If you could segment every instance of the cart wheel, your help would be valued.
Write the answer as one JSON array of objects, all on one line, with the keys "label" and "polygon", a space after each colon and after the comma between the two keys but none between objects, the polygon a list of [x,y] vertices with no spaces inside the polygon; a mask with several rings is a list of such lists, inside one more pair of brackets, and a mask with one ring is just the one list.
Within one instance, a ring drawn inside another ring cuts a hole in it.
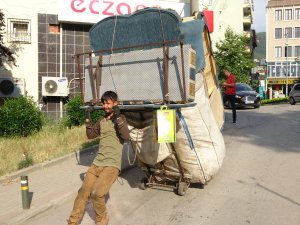
[{"label": "cart wheel", "polygon": [[188,188],[188,186],[186,182],[180,182],[178,186],[177,192],[178,190],[178,195],[182,196],[185,195],[186,192]]},{"label": "cart wheel", "polygon": [[141,179],[141,183],[139,184],[139,188],[142,190],[146,190],[147,188],[147,183],[149,182],[148,178],[145,177]]}]

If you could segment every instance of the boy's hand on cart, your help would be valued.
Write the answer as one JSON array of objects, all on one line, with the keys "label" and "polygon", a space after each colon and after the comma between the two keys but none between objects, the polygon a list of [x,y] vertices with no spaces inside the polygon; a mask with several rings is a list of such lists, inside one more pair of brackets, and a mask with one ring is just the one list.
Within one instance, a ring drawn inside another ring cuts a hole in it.
[{"label": "boy's hand on cart", "polygon": [[111,119],[112,119],[113,122],[115,122],[115,120],[121,116],[120,108],[118,106],[114,106],[112,110],[113,114]]},{"label": "boy's hand on cart", "polygon": [[86,123],[90,123],[91,117],[91,112],[95,111],[94,110],[94,103],[91,103],[90,107],[86,110],[86,120],[85,121]]}]

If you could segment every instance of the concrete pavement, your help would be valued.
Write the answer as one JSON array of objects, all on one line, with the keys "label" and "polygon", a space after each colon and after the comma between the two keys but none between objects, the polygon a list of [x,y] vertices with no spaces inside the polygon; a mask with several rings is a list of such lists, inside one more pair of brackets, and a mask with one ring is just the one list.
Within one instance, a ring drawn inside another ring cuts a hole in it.
[{"label": "concrete pavement", "polygon": [[[85,173],[92,162],[99,145],[97,145],[80,152],[75,152],[62,157],[55,160],[33,166],[2,177],[0,179],[1,186],[0,187],[0,225],[25,225],[27,220],[45,211],[74,197],[80,186]],[[30,209],[23,209],[22,204],[22,200],[20,178],[23,175],[28,176],[30,203]],[[122,172],[130,167],[128,157],[133,160],[134,156],[133,151],[129,151],[129,156],[126,151],[123,152],[122,167]]]}]

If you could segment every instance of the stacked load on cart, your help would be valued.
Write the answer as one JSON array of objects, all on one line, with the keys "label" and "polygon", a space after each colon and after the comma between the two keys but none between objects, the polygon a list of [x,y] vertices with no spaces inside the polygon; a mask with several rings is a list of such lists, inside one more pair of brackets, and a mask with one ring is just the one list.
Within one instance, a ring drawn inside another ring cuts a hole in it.
[{"label": "stacked load on cart", "polygon": [[[220,170],[225,154],[225,147],[222,135],[220,131],[224,122],[223,106],[216,73],[216,68],[212,54],[209,33],[205,23],[205,19],[199,14],[194,17],[181,19],[175,11],[155,8],[147,8],[129,15],[109,17],[100,21],[90,29],[90,42],[93,52],[76,56],[80,66],[80,56],[84,55],[84,91],[82,87],[85,104],[100,104],[99,99],[106,90],[113,90],[118,94],[122,111],[127,119],[131,133],[132,147],[136,153],[142,168],[146,171],[148,178],[145,185],[150,186],[154,185],[163,186],[168,185],[169,181],[175,181],[179,194],[184,194],[190,183],[199,183],[206,184]],[[156,118],[157,110],[163,105],[176,110],[176,141],[172,143],[158,143],[156,135],[157,127]]]}]

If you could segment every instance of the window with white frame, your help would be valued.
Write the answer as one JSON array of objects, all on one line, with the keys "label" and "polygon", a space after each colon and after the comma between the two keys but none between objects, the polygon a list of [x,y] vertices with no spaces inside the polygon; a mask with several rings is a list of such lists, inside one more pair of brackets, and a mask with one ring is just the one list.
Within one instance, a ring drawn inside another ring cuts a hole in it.
[{"label": "window with white frame", "polygon": [[285,38],[292,38],[293,37],[292,32],[292,27],[288,27],[286,28],[285,29]]},{"label": "window with white frame", "polygon": [[276,46],[275,49],[275,57],[277,58],[282,57],[282,47],[280,46]]},{"label": "window with white frame", "polygon": [[8,42],[13,42],[30,43],[31,41],[31,31],[30,20],[23,19],[19,19],[9,18],[8,21]]},{"label": "window with white frame", "polygon": [[293,13],[292,15],[292,9],[285,9],[285,18],[284,16],[285,20],[292,20],[293,16],[292,17]]},{"label": "window with white frame", "polygon": [[300,46],[295,46],[295,57],[300,57]]},{"label": "window with white frame", "polygon": [[295,27],[295,36],[294,34],[295,38],[300,38],[300,27]]},{"label": "window with white frame", "polygon": [[285,46],[284,50],[285,48],[285,52],[284,55],[285,53],[284,57],[292,57],[292,46]]},{"label": "window with white frame", "polygon": [[282,37],[282,28],[275,28],[275,39],[281,39]]},{"label": "window with white frame", "polygon": [[300,8],[296,8],[295,11],[295,16],[294,14],[295,20],[300,20]]},{"label": "window with white frame", "polygon": [[275,10],[275,20],[280,21],[278,20],[282,20],[282,10]]}]

